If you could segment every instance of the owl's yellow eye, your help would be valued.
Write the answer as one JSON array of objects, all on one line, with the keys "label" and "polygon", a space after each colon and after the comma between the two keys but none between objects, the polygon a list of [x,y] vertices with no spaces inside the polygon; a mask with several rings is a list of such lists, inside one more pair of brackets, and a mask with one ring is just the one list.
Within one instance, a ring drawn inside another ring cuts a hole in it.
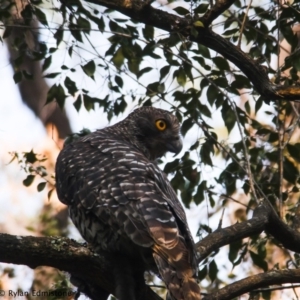
[{"label": "owl's yellow eye", "polygon": [[155,124],[157,129],[161,131],[164,131],[166,129],[167,125],[165,121],[160,119],[158,120],[156,120]]}]

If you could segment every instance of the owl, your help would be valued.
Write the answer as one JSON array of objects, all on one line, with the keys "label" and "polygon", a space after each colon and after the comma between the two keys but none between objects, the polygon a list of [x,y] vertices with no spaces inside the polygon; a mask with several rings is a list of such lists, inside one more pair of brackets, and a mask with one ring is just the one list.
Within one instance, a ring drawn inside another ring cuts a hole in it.
[{"label": "owl", "polygon": [[59,200],[68,206],[70,217],[82,236],[93,248],[96,252],[107,254],[114,266],[115,296],[120,300],[143,300],[143,291],[139,287],[144,281],[144,272],[150,272],[156,274],[163,280],[168,291],[167,298],[175,300],[200,300],[200,290],[196,280],[197,266],[196,251],[183,208],[166,176],[155,162],[168,151],[177,154],[182,150],[182,142],[180,134],[180,125],[176,117],[168,111],[151,107],[142,107],[135,110],[121,122],[89,134],[65,146],[58,156],[56,167],[56,186]]}]

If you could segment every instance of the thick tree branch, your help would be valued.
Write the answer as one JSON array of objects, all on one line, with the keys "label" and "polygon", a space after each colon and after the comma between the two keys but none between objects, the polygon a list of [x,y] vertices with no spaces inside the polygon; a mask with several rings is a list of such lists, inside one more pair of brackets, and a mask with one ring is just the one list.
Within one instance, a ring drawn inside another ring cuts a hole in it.
[{"label": "thick tree branch", "polygon": [[[139,22],[159,28],[171,33],[178,33],[192,41],[203,45],[213,50],[222,55],[238,67],[250,80],[259,94],[266,100],[300,100],[300,86],[285,87],[280,85],[276,85],[270,81],[264,66],[262,66],[252,59],[237,47],[219,35],[215,33],[207,27],[197,27],[193,28],[199,33],[196,36],[190,33],[192,32],[193,21],[169,13],[152,7],[147,1],[133,0],[85,0],[88,2],[100,5],[117,11]],[[208,20],[206,24],[210,22],[232,4],[232,0],[222,0],[205,15]],[[70,0],[64,0],[66,6]]]},{"label": "thick tree branch", "polygon": [[[104,290],[114,295],[114,280],[112,272],[113,267],[109,258],[108,260],[105,254],[101,255],[95,254],[88,248],[72,240],[64,238],[50,237],[14,236],[6,234],[0,234],[0,262],[26,265],[32,268],[40,266],[50,266],[60,270],[69,272],[74,279],[83,287],[84,292],[93,299],[105,299],[101,295],[105,294]],[[161,300],[161,298],[152,291],[149,287],[145,286],[146,291],[145,300]]]},{"label": "thick tree branch", "polygon": [[229,300],[249,292],[261,287],[278,284],[291,283],[300,283],[300,269],[295,270],[273,270],[269,272],[259,274],[248,277],[242,280],[237,281],[204,297],[203,296],[203,300],[218,300],[220,299],[225,300]]},{"label": "thick tree branch", "polygon": [[233,225],[225,228],[218,229],[204,238],[195,245],[200,255],[199,263],[204,259],[210,254],[218,249],[223,246],[250,236],[252,236],[260,233],[264,230],[266,225],[268,221],[268,216],[266,215],[266,211],[265,206],[261,205],[256,208],[256,209],[252,218],[249,220],[239,223]]}]

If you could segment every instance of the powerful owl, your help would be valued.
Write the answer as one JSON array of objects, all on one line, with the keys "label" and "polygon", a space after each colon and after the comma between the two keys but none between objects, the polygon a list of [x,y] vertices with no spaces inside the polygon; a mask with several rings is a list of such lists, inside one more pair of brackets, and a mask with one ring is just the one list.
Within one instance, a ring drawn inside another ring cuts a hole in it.
[{"label": "powerful owl", "polygon": [[149,107],[142,107],[137,109],[121,122],[89,134],[65,146],[58,156],[56,167],[56,186],[59,199],[68,206],[70,217],[85,240],[97,251],[108,253],[115,263],[115,296],[120,300],[144,300],[143,295],[138,286],[144,279],[145,270],[158,275],[165,283],[168,290],[168,299],[179,300],[200,300],[200,290],[196,280],[196,252],[184,211],[168,179],[156,164],[156,159],[162,156],[168,151],[178,154],[182,148],[180,133],[180,125],[176,117],[166,110]]}]

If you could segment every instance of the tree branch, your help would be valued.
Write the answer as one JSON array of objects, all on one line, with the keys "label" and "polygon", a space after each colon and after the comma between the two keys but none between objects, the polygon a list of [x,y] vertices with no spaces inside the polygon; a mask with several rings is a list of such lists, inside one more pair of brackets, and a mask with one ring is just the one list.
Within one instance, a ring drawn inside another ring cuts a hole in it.
[{"label": "tree branch", "polygon": [[269,272],[259,274],[251,276],[241,280],[235,282],[204,297],[203,296],[203,300],[216,300],[220,299],[225,300],[229,300],[249,292],[261,287],[277,284],[292,283],[300,283],[300,272],[299,268],[294,270],[273,270]]},{"label": "tree branch", "polygon": [[[114,294],[115,289],[114,284],[114,280],[112,272],[113,267],[110,259],[104,254],[99,255],[93,252],[87,247],[72,240],[66,238],[50,237],[16,236],[5,234],[0,234],[0,262],[26,265],[34,269],[39,266],[50,266],[60,270],[69,272],[74,279],[81,285],[84,285],[83,290],[90,298],[99,300],[104,298],[99,295],[107,293]],[[145,300],[162,300],[159,296],[154,293],[149,287],[145,285],[146,293]]]},{"label": "tree branch", "polygon": [[[300,86],[293,86],[287,87],[280,85],[276,85],[269,80],[265,67],[259,64],[234,45],[219,35],[215,33],[207,27],[194,27],[198,34],[196,36],[191,33],[193,25],[191,20],[177,16],[161,10],[152,7],[147,1],[133,0],[86,0],[87,2],[97,4],[117,11],[139,22],[156,27],[171,33],[179,33],[184,37],[192,41],[203,45],[219,53],[238,67],[248,78],[252,83],[259,94],[266,100],[300,100]],[[205,16],[207,18],[204,25],[209,23],[232,4],[232,0],[220,0]],[[64,4],[69,5],[73,2],[69,0],[64,0]]]},{"label": "tree branch", "polygon": [[218,229],[204,238],[200,241],[196,243],[196,247],[200,255],[199,263],[204,259],[210,254],[215,251],[216,251],[221,247],[250,236],[252,236],[261,233],[264,229],[268,221],[268,215],[267,217],[265,206],[261,205],[256,208],[252,219],[239,223],[233,225],[225,228]]},{"label": "tree branch", "polygon": [[195,245],[200,255],[199,263],[213,252],[218,250],[221,247],[234,242],[260,233],[264,231],[274,237],[278,241],[287,249],[300,253],[300,233],[296,230],[290,227],[281,220],[271,205],[268,201],[264,201],[254,210],[252,219],[221,229],[218,229],[204,238]]}]

